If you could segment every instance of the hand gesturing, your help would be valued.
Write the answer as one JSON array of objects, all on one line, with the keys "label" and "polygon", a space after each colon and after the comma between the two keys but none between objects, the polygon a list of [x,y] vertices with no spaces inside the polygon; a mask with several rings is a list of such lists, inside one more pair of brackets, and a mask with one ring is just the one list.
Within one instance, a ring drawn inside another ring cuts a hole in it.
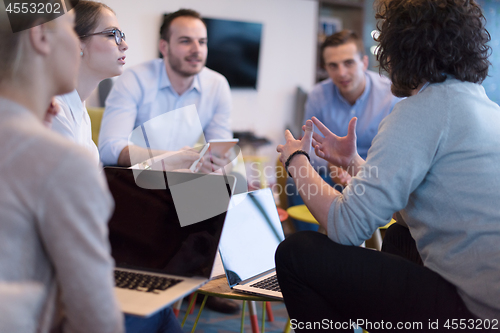
[{"label": "hand gesturing", "polygon": [[[311,119],[323,135],[323,136],[317,133],[313,133],[312,144],[317,155],[336,166],[346,168],[350,165],[354,158],[358,157],[356,142],[356,128],[357,118],[355,117],[350,120],[348,127],[348,134],[344,137],[340,137],[331,132],[324,124],[315,117]],[[302,130],[306,130],[304,126]]]},{"label": "hand gesturing", "polygon": [[312,138],[313,134],[313,123],[311,120],[307,120],[306,125],[302,126],[305,133],[301,140],[296,140],[293,136],[289,130],[286,130],[285,135],[287,142],[283,145],[278,145],[277,150],[280,154],[280,161],[284,164],[290,155],[294,152],[298,150],[303,150],[309,153],[311,149]]}]

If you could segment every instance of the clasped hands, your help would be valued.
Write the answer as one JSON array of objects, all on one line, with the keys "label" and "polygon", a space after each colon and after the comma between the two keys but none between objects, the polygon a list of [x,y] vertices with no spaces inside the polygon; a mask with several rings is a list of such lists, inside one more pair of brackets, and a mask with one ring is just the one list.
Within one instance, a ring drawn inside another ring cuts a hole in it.
[{"label": "clasped hands", "polygon": [[[340,137],[331,132],[324,124],[315,117],[307,121],[303,127],[304,135],[301,140],[296,140],[288,129],[285,133],[286,144],[277,146],[277,152],[280,153],[280,160],[284,165],[290,155],[299,150],[303,150],[309,154],[312,146],[317,155],[334,166],[348,170],[348,166],[355,166],[360,162],[361,158],[357,152],[356,141],[356,129],[357,117],[352,118],[348,126],[348,134],[344,137]],[[314,125],[318,128],[322,135],[313,131]]]}]

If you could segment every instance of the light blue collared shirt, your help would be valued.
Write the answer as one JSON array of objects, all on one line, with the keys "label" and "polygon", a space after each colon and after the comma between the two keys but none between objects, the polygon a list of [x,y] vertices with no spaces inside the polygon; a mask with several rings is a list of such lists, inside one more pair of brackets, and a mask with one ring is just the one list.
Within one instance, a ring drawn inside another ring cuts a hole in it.
[{"label": "light blue collared shirt", "polygon": [[206,140],[232,138],[232,132],[230,128],[230,113],[232,105],[229,85],[226,79],[221,74],[206,68],[196,75],[190,88],[180,96],[172,87],[166,71],[163,59],[156,59],[126,70],[116,81],[106,101],[106,107],[102,121],[99,139],[99,148],[101,159],[104,165],[116,165],[120,153],[128,144],[128,137],[133,130],[151,119],[166,113],[192,104],[196,106],[203,133],[182,133],[176,136],[176,140],[167,140],[164,147],[150,147],[154,149],[177,150],[185,146],[193,146],[197,140],[193,141],[193,137],[199,138],[203,134]]},{"label": "light blue collared shirt", "polygon": [[[339,136],[346,136],[349,122],[354,116],[358,118],[356,131],[357,137],[357,147],[359,155],[365,160],[373,139],[377,133],[380,122],[385,117],[391,112],[394,106],[400,99],[392,95],[390,88],[391,83],[389,79],[371,71],[365,71],[366,83],[364,92],[353,105],[346,101],[331,79],[325,80],[317,84],[309,94],[306,104],[304,122],[313,116],[317,117],[330,131]],[[314,154],[313,163],[316,167],[326,165],[326,162]],[[315,132],[320,132],[315,127]]]}]

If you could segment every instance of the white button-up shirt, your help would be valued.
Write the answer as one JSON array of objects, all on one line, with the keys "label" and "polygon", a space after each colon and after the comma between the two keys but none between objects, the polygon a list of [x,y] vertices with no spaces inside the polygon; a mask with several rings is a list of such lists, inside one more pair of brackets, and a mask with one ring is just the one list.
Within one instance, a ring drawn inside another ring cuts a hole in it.
[{"label": "white button-up shirt", "polygon": [[72,92],[64,95],[57,96],[56,101],[60,107],[59,112],[53,119],[52,124],[52,130],[53,130],[68,138],[72,141],[86,148],[95,158],[96,163],[99,164],[99,153],[97,147],[92,139],[92,133],[90,117],[76,90]]}]

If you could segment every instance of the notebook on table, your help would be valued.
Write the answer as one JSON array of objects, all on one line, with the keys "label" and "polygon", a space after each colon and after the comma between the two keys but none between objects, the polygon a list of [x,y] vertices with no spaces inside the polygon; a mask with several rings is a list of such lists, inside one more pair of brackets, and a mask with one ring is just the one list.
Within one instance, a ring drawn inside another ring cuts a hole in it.
[{"label": "notebook on table", "polygon": [[233,195],[231,201],[219,246],[221,258],[230,287],[236,291],[283,300],[276,276],[274,257],[277,247],[284,238],[283,230],[271,189],[267,188],[251,192]]},{"label": "notebook on table", "polygon": [[104,172],[115,203],[115,210],[109,222],[109,238],[111,246],[111,254],[115,261],[115,290],[121,309],[125,313],[145,317],[153,314],[200,287],[209,280],[212,270],[231,194],[235,181],[234,176],[213,175],[146,170],[136,173],[131,169],[105,167]]}]

